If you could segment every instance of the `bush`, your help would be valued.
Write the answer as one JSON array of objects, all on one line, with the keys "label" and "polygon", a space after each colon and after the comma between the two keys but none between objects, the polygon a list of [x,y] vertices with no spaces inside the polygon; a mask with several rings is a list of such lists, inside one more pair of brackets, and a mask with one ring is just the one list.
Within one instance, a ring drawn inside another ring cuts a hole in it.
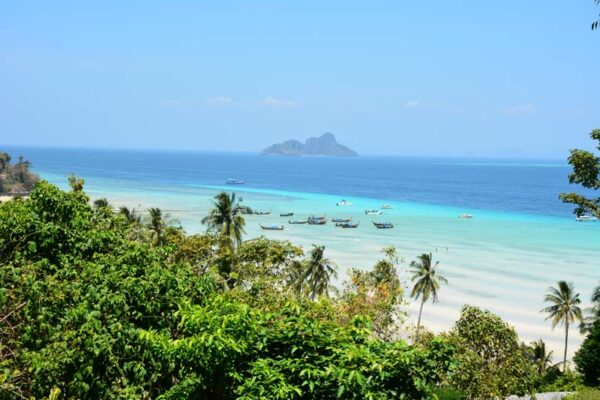
[{"label": "bush", "polygon": [[520,395],[530,393],[534,390],[536,373],[534,365],[528,360],[520,346],[515,330],[511,327],[498,316],[488,311],[484,311],[472,306],[464,306],[459,319],[450,333],[451,342],[456,346],[457,362],[457,368],[449,377],[450,385],[463,391],[471,398],[496,398],[516,394]]},{"label": "bush", "polygon": [[577,370],[583,375],[584,383],[590,386],[596,386],[600,385],[600,320],[595,322],[580,348],[575,354],[574,359]]},{"label": "bush", "polygon": [[587,389],[564,397],[564,400],[600,400],[600,390],[591,389]]},{"label": "bush", "polygon": [[461,391],[457,389],[450,387],[442,387],[437,389],[434,393],[437,396],[438,400],[462,400],[467,398],[465,394]]}]

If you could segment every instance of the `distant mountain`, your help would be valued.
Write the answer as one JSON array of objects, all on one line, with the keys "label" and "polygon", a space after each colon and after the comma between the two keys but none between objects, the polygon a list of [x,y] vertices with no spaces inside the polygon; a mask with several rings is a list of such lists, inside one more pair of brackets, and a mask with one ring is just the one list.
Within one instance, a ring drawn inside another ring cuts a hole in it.
[{"label": "distant mountain", "polygon": [[261,154],[266,155],[304,156],[358,156],[356,152],[343,145],[339,144],[332,133],[326,133],[318,137],[312,137],[306,140],[304,144],[296,140],[290,140],[270,146],[263,150]]}]

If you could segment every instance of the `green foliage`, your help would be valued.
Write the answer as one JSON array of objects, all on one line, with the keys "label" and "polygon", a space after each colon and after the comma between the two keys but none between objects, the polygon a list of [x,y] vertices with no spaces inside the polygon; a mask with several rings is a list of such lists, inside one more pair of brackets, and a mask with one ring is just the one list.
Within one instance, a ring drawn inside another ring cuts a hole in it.
[{"label": "green foliage", "polygon": [[[183,306],[178,313],[180,320],[180,333],[177,339],[157,332],[147,331],[142,334],[166,368],[161,374],[171,376],[175,384],[163,398],[181,398],[181,393],[186,393],[185,398],[293,399],[298,398],[331,399],[337,398],[348,399],[418,398],[431,395],[432,385],[440,379],[439,372],[445,372],[452,367],[452,350],[444,341],[436,340],[430,349],[416,349],[403,342],[383,342],[370,338],[370,330],[358,318],[349,329],[331,322],[316,320],[307,316],[315,303],[288,303],[276,312],[268,313],[256,310],[230,299],[227,294],[216,296],[204,306]],[[205,382],[219,382],[209,386]]]},{"label": "green foliage", "polygon": [[[0,399],[25,398],[80,399],[188,399],[331,398],[350,399],[427,398],[454,366],[453,348],[445,339],[433,339],[427,347],[413,347],[402,341],[382,341],[377,339],[368,316],[356,315],[340,324],[338,302],[321,296],[316,302],[297,295],[295,284],[304,264],[314,262],[313,270],[329,265],[321,254],[302,261],[303,251],[287,242],[275,242],[262,238],[242,244],[234,250],[221,244],[219,236],[205,235],[186,236],[182,230],[170,228],[161,212],[151,216],[146,227],[133,212],[115,211],[104,202],[90,205],[81,179],[72,177],[72,191],[65,192],[45,182],[40,182],[27,200],[0,204]],[[373,275],[379,283],[395,282],[381,265]],[[236,284],[219,285],[225,279]],[[144,232],[139,238],[131,232]]]},{"label": "green foliage", "polygon": [[511,394],[522,394],[529,393],[534,389],[535,375],[535,368],[527,359],[518,342],[518,338],[513,328],[497,316],[488,311],[483,311],[473,306],[464,306],[461,312],[461,316],[448,336],[455,346],[458,365],[454,373],[449,376],[450,385],[463,391],[472,399],[504,397]]},{"label": "green foliage", "polygon": [[8,153],[0,152],[0,194],[5,193],[11,193],[20,194],[28,192],[32,190],[35,184],[39,180],[38,176],[30,172],[31,163],[20,156],[17,163],[11,163],[12,158]]},{"label": "green foliage", "polygon": [[577,370],[583,375],[584,383],[591,386],[600,386],[600,319],[594,323],[594,324],[580,348],[576,353],[574,357],[574,361],[576,365]]},{"label": "green foliage", "polygon": [[577,391],[585,388],[582,378],[582,375],[576,372],[569,370],[563,372],[556,366],[551,366],[540,378],[537,385],[539,392],[573,391]]},{"label": "green foliage", "polygon": [[434,393],[437,397],[437,399],[442,400],[462,400],[468,397],[461,391],[457,389],[450,387],[442,387],[437,389],[436,389]]},{"label": "green foliage", "polygon": [[389,340],[398,335],[400,329],[400,325],[404,320],[407,314],[399,308],[403,303],[403,295],[404,291],[398,276],[397,267],[399,260],[393,247],[382,250],[387,258],[377,262],[371,271],[353,269],[347,272],[348,277],[340,297],[338,314],[343,323],[350,320],[355,316],[360,315],[367,316],[372,322],[372,330],[379,339]]},{"label": "green foliage", "polygon": [[600,400],[600,390],[594,389],[585,389],[575,393],[567,396],[562,399],[566,400]]},{"label": "green foliage", "polygon": [[[600,158],[593,153],[584,150],[576,149],[572,149],[568,160],[573,168],[573,172],[569,176],[569,182],[572,184],[578,184],[586,189],[597,190],[600,186],[600,181],[599,177],[600,171]],[[585,213],[589,213],[600,217],[600,198],[589,198],[583,195],[576,193],[563,193],[559,195],[563,202],[577,205],[574,211],[576,215],[581,215]],[[589,136],[600,143],[600,129],[594,129]],[[600,144],[596,147],[600,150]]]}]

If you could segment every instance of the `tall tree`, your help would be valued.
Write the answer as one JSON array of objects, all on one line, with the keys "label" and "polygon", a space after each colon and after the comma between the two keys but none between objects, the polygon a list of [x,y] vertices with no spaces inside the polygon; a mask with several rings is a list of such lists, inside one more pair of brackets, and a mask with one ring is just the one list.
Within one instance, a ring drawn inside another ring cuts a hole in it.
[{"label": "tall tree", "polygon": [[228,194],[224,191],[215,196],[212,208],[207,216],[202,219],[202,223],[207,225],[207,230],[218,234],[229,242],[234,247],[239,247],[243,237],[245,224],[245,220],[241,213],[250,211],[250,209],[240,204],[242,200],[237,198],[235,193]]},{"label": "tall tree", "polygon": [[[569,176],[569,182],[572,184],[578,184],[587,189],[596,190],[600,188],[600,158],[593,153],[588,151],[577,149],[572,149],[568,161],[574,169]],[[576,205],[574,212],[578,216],[588,212],[600,218],[600,197],[594,198],[588,198],[577,193],[561,193],[560,197],[563,202]],[[595,129],[590,133],[591,138],[599,142],[597,149],[600,150],[600,129]]]},{"label": "tall tree", "polygon": [[447,283],[447,279],[436,272],[439,265],[439,261],[434,264],[432,262],[432,254],[425,253],[420,255],[416,261],[411,262],[410,267],[413,282],[415,282],[411,295],[415,300],[421,297],[421,301],[416,332],[416,341],[419,337],[419,333],[422,311],[424,303],[428,301],[431,296],[433,303],[437,302],[440,283]]},{"label": "tall tree", "polygon": [[566,368],[569,325],[576,321],[583,322],[582,312],[579,306],[580,302],[579,293],[575,293],[574,285],[565,281],[557,281],[557,287],[549,287],[548,292],[545,297],[545,302],[550,305],[541,310],[549,315],[545,318],[551,320],[553,329],[559,324],[565,326],[565,339],[563,363],[563,372]]},{"label": "tall tree", "polygon": [[164,214],[160,208],[153,208],[148,209],[149,213],[147,227],[150,232],[151,237],[153,245],[157,246],[161,246],[166,244],[166,239],[165,235],[167,228],[168,228],[176,223],[176,221],[170,218],[169,214]]},{"label": "tall tree", "polygon": [[330,281],[332,277],[337,277],[336,268],[332,262],[324,256],[325,246],[321,246],[313,245],[308,258],[305,262],[303,280],[309,296],[312,300],[315,300],[317,296],[328,294]]}]

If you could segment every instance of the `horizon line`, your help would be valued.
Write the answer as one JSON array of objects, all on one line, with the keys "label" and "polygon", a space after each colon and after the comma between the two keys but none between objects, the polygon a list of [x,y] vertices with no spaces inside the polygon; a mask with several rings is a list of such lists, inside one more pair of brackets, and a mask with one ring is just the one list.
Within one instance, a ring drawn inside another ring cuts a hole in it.
[{"label": "horizon line", "polygon": [[[105,146],[67,145],[43,145],[21,144],[0,144],[0,152],[3,147],[10,148],[21,148],[67,150],[75,150],[120,151],[170,153],[198,153],[260,155],[261,151],[239,150],[215,149],[184,148],[182,147],[167,147],[163,148],[153,147]],[[362,157],[413,158],[435,159],[439,158],[462,159],[499,160],[538,160],[559,161],[567,163],[568,153],[563,159],[556,156],[528,155],[500,155],[496,156],[492,155],[475,155],[467,154],[463,155],[449,154],[424,155],[405,153],[392,154],[388,153],[358,153],[358,158]],[[265,157],[302,158],[335,158],[344,159],[357,157],[331,156],[294,156],[272,155],[265,155]]]}]

